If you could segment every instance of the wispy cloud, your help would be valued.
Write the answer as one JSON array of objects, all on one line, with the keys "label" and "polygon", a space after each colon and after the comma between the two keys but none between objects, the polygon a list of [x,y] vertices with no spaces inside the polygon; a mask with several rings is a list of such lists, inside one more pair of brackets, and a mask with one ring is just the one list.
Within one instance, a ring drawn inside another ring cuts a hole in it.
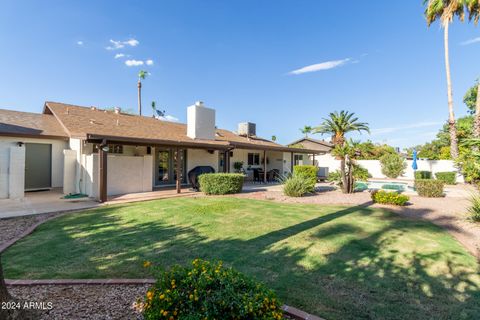
[{"label": "wispy cloud", "polygon": [[306,66],[289,72],[290,75],[297,75],[305,73],[314,72],[336,68],[342,66],[351,61],[351,58],[345,58],[347,59],[335,60],[327,61],[316,64]]},{"label": "wispy cloud", "polygon": [[82,41],[77,41],[77,43],[76,41],[77,45],[82,46],[84,45],[84,42]]},{"label": "wispy cloud", "polygon": [[126,46],[135,47],[138,45],[139,45],[139,41],[135,39],[131,39],[124,41],[122,41],[110,40],[110,45],[105,48],[108,50],[115,50],[125,48]]},{"label": "wispy cloud", "polygon": [[480,37],[475,37],[477,38],[473,38],[460,43],[462,45],[468,45],[480,42]]},{"label": "wispy cloud", "polygon": [[129,59],[131,60],[126,60],[125,63],[126,66],[131,67],[136,66],[140,66],[144,65],[144,62],[140,60]]},{"label": "wispy cloud", "polygon": [[406,124],[406,125],[391,127],[372,129],[371,132],[372,135],[377,135],[390,133],[410,129],[421,128],[441,125],[445,122],[417,122],[419,123]]},{"label": "wispy cloud", "polygon": [[117,59],[124,57],[125,57],[125,54],[121,53],[116,53],[118,54],[115,54],[114,58]]},{"label": "wispy cloud", "polygon": [[154,61],[151,59],[149,59],[145,61],[146,65],[149,65],[150,66],[154,64]]}]

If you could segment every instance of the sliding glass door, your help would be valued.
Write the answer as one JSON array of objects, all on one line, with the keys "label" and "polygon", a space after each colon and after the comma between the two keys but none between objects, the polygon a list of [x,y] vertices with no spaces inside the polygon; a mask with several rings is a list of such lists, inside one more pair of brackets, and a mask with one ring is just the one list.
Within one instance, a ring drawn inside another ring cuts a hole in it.
[{"label": "sliding glass door", "polygon": [[[172,185],[176,183],[176,163],[174,157],[175,153],[175,149],[165,148],[159,148],[156,150],[155,169],[156,169],[155,176],[155,185],[157,186]],[[180,154],[182,162],[182,182],[186,182],[186,154],[185,150],[181,150]]]}]

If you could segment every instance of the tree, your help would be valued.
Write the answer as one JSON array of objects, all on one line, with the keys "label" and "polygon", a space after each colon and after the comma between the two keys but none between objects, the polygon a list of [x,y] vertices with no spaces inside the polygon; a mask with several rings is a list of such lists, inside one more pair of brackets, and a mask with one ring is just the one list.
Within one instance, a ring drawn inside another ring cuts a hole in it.
[{"label": "tree", "polygon": [[341,186],[343,193],[353,193],[355,186],[355,171],[358,165],[356,163],[356,158],[360,153],[358,149],[357,149],[359,142],[351,140],[343,142],[345,143],[336,145],[332,151],[333,155],[340,159],[340,164]]},{"label": "tree", "polygon": [[271,140],[275,142],[277,139],[278,138],[274,135],[272,135]]},{"label": "tree", "polygon": [[[464,21],[465,14],[467,3],[473,0],[424,0],[424,5],[426,5],[425,14],[428,27],[435,21],[439,19],[444,30],[444,44],[445,64],[447,84],[447,94],[449,114],[450,151],[452,159],[456,159],[458,156],[458,142],[456,134],[455,117],[454,113],[453,98],[450,67],[449,56],[449,47],[448,43],[449,35],[449,24],[453,21],[454,17],[458,17],[460,21]],[[471,19],[478,19],[474,17],[471,17]]]},{"label": "tree", "polygon": [[474,114],[474,127],[473,134],[475,138],[480,138],[480,96],[478,93],[480,86],[480,81],[477,79],[476,83],[472,87],[468,89],[464,97],[463,101],[469,109],[469,113]]},{"label": "tree", "polygon": [[142,115],[141,94],[141,89],[142,85],[141,80],[144,80],[148,74],[148,72],[143,70],[140,70],[138,74],[138,81],[137,85],[138,91],[138,109],[139,115]]},{"label": "tree", "polygon": [[354,131],[362,132],[363,131],[370,133],[368,123],[358,121],[358,117],[355,117],[355,113],[351,113],[347,111],[341,110],[343,111],[330,113],[328,118],[324,118],[322,123],[318,127],[314,128],[314,133],[328,134],[332,134],[332,141],[334,145],[343,145],[345,141],[345,134]]},{"label": "tree", "polygon": [[312,131],[314,129],[310,126],[305,126],[299,130],[304,134],[305,134],[305,137],[308,137],[308,133],[309,135]]}]

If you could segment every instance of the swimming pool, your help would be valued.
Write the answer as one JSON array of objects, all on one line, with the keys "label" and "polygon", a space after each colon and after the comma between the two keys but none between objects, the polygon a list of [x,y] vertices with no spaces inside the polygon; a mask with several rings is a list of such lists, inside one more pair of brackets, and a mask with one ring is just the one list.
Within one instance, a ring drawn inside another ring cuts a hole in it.
[{"label": "swimming pool", "polygon": [[385,181],[378,181],[372,180],[370,181],[359,181],[355,183],[355,190],[358,191],[370,190],[377,189],[390,190],[394,190],[400,192],[410,191],[414,191],[413,187],[409,186],[407,182]]}]

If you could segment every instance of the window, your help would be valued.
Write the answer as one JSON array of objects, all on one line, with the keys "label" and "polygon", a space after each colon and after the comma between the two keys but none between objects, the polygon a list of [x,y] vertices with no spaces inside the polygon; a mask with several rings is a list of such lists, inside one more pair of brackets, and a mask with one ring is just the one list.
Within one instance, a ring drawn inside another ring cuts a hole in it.
[{"label": "window", "polygon": [[248,165],[260,165],[260,154],[258,153],[248,153]]},{"label": "window", "polygon": [[303,155],[301,155],[295,154],[294,157],[294,165],[302,165],[303,163]]},{"label": "window", "polygon": [[[108,144],[109,151],[107,152],[109,153],[118,154],[122,154],[123,152],[123,145],[115,144]],[[93,151],[94,153],[98,152],[99,145],[98,144],[94,144],[93,147]]]}]

